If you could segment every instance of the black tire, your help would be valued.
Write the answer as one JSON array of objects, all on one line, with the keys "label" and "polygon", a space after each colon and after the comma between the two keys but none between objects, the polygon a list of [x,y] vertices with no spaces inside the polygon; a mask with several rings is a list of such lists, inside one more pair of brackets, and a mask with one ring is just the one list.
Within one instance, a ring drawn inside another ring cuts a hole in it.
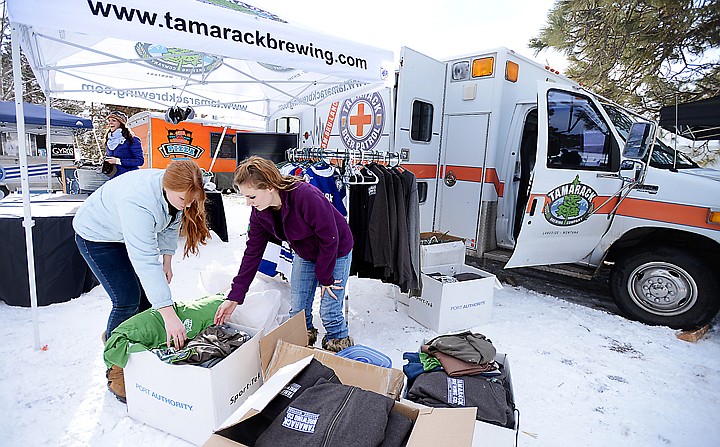
[{"label": "black tire", "polygon": [[5,185],[0,185],[0,200],[1,200],[10,194],[9,188]]},{"label": "black tire", "polygon": [[610,276],[610,287],[615,303],[628,318],[652,325],[662,325],[677,329],[694,329],[708,323],[717,313],[720,308],[720,282],[719,275],[713,266],[699,258],[677,249],[665,247],[657,247],[632,252],[617,260]]}]

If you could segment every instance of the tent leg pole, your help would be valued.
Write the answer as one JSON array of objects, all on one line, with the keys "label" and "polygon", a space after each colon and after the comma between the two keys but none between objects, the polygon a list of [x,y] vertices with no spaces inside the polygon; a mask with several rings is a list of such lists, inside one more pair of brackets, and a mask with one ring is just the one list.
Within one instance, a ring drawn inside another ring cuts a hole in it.
[{"label": "tent leg pole", "polygon": [[25,229],[29,288],[32,314],[35,350],[40,350],[40,343],[37,301],[36,279],[35,270],[32,229],[34,222],[31,215],[26,138],[24,138],[25,132],[25,124],[23,106],[23,94],[22,77],[20,65],[20,51],[19,44],[21,36],[16,24],[11,26],[11,40],[13,77],[16,111],[19,146],[19,151],[21,170],[21,182],[24,213],[23,225]]},{"label": "tent leg pole", "polygon": [[50,193],[53,191],[52,185],[51,166],[51,131],[50,112],[51,108],[50,103],[49,88],[46,88],[45,92],[46,100],[46,150],[47,172],[48,179],[47,186],[47,192]]}]

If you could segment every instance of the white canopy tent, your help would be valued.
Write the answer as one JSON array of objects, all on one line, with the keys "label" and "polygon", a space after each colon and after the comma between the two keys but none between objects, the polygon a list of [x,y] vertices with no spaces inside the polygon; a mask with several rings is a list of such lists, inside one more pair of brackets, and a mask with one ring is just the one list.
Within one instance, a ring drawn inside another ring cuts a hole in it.
[{"label": "white canopy tent", "polygon": [[[273,14],[237,0],[65,0],[7,0],[11,25],[18,131],[24,128],[18,45],[22,47],[35,75],[49,97],[162,109],[173,106],[192,107],[196,113],[243,125],[266,128],[272,116],[290,107],[318,104],[331,95],[377,88],[392,77],[393,52],[325,35],[286,23]],[[33,320],[37,321],[31,214],[26,172],[22,176],[27,254]],[[36,322],[35,345],[40,346]],[[21,166],[27,167],[26,157],[21,157]]]}]

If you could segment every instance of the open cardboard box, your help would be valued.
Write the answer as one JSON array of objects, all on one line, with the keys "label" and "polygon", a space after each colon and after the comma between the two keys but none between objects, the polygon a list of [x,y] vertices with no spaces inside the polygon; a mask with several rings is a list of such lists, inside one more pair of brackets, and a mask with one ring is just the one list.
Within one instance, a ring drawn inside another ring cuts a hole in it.
[{"label": "open cardboard box", "polygon": [[421,244],[420,249],[420,265],[422,270],[435,265],[458,264],[463,264],[465,261],[465,255],[466,249],[464,239],[438,231],[431,232],[422,232],[420,235],[421,240],[427,240],[433,238],[439,243],[427,244]]},{"label": "open cardboard box", "polygon": [[[423,268],[422,276],[423,286],[422,296],[411,298],[407,314],[422,325],[439,333],[462,330],[487,323],[491,320],[494,292],[495,288],[502,288],[501,284],[493,274],[465,264],[439,265]],[[443,283],[428,274],[437,273],[450,276],[464,273],[477,275],[477,279],[448,283]]]},{"label": "open cardboard box", "polygon": [[[474,421],[473,435],[471,444],[457,444],[458,445],[470,445],[474,447],[517,447],[517,439],[519,428],[519,411],[516,409],[513,415],[514,428],[509,428],[477,420]],[[510,370],[510,363],[506,354],[502,353],[496,353],[495,361],[503,365],[507,374],[506,381],[514,401],[515,397]],[[400,403],[422,409],[431,408],[422,404],[416,403],[403,398]],[[456,444],[448,444],[443,445],[455,446]],[[460,409],[451,409],[452,412]],[[474,409],[475,407],[468,407]]]},{"label": "open cardboard box", "polygon": [[[514,428],[512,429],[480,421],[475,421],[474,433],[472,447],[492,446],[499,447],[517,447],[517,436],[519,428],[519,411],[516,409],[513,416],[514,420]],[[510,365],[510,361],[507,355],[503,353],[496,353],[495,361],[503,365],[507,375],[506,382],[509,388],[513,401],[516,400],[513,386]]]},{"label": "open cardboard box", "polygon": [[198,445],[202,444],[252,393],[261,387],[263,364],[267,367],[278,339],[302,345],[307,344],[307,333],[303,314],[298,314],[266,335],[256,329],[235,327],[245,330],[253,337],[220,362],[210,368],[191,365],[173,365],[162,362],[153,352],[145,351],[131,354],[124,373],[129,417],[135,419]]},{"label": "open cardboard box", "polygon": [[[355,386],[391,396],[400,396],[396,384],[398,378],[402,389],[402,373],[397,370],[384,368],[338,357],[324,351],[296,346],[292,346],[280,341],[272,359],[265,384],[244,402],[206,442],[203,447],[246,447],[253,445],[256,434],[253,433],[253,418],[315,357],[322,363],[332,368],[344,384]],[[392,410],[400,412],[414,421],[414,425],[407,446],[412,447],[435,447],[439,445],[458,446],[471,446],[476,412],[475,408],[450,409],[444,408],[423,408],[411,403],[396,402]]]}]

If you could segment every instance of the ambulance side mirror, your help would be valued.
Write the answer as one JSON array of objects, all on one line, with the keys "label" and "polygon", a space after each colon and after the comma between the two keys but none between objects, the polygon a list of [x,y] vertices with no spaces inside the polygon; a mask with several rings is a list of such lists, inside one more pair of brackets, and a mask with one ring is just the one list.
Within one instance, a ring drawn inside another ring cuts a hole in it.
[{"label": "ambulance side mirror", "polygon": [[641,180],[643,171],[645,166],[644,162],[637,160],[633,160],[627,159],[622,161],[619,170],[619,176],[623,181],[630,182],[638,182]]},{"label": "ambulance side mirror", "polygon": [[641,122],[633,124],[628,135],[623,152],[623,158],[634,160],[641,160],[645,159],[647,154],[651,147],[655,133],[655,125],[651,123]]}]

